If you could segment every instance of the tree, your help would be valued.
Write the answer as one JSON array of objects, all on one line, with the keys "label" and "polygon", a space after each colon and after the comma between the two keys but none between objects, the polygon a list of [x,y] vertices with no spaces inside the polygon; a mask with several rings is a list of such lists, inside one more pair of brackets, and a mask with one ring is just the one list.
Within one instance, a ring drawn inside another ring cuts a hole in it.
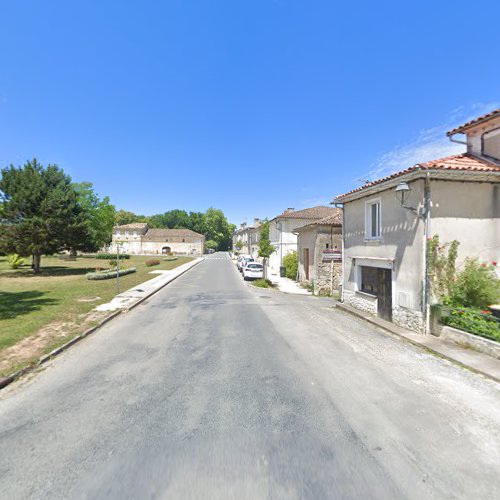
[{"label": "tree", "polygon": [[267,278],[267,261],[268,259],[276,249],[270,242],[269,229],[269,222],[266,218],[260,227],[260,233],[259,248],[258,253],[259,257],[263,258],[263,263],[265,278]]},{"label": "tree", "polygon": [[78,200],[84,212],[87,233],[87,237],[86,241],[81,243],[77,248],[83,251],[97,251],[111,241],[112,230],[115,223],[116,209],[110,202],[109,197],[105,197],[101,200],[95,192],[91,183],[87,182],[73,184],[78,196]]},{"label": "tree", "polygon": [[217,250],[227,250],[231,248],[232,242],[232,233],[235,227],[235,226],[229,223],[222,210],[211,207],[206,212],[204,216],[205,233],[204,233],[207,240],[214,240],[218,245]]},{"label": "tree", "polygon": [[216,241],[212,240],[207,240],[205,243],[206,250],[207,249],[211,249],[215,250],[218,248],[218,244]]},{"label": "tree", "polygon": [[143,216],[141,216],[137,215],[132,212],[124,210],[118,210],[115,214],[115,224],[118,225],[131,224],[129,223],[142,222]]},{"label": "tree", "polygon": [[45,168],[35,159],[27,162],[23,167],[16,168],[12,165],[3,169],[0,184],[0,194],[3,206],[2,223],[6,230],[2,232],[6,235],[4,243],[8,250],[23,256],[32,255],[34,272],[38,273],[40,269],[41,256],[62,250],[73,244],[74,235],[84,231],[84,220],[83,211],[78,201],[78,196],[71,183],[71,178],[55,165],[49,165]]}]

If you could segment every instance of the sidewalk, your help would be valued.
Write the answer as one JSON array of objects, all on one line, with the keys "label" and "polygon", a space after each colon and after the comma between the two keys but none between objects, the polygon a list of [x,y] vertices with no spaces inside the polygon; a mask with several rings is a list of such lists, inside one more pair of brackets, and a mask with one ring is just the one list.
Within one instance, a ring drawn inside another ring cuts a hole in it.
[{"label": "sidewalk", "polygon": [[126,309],[130,309],[157,291],[197,264],[205,259],[200,257],[196,259],[171,270],[161,270],[153,271],[149,274],[158,274],[160,275],[123,292],[114,297],[110,302],[97,306],[94,310],[101,311],[113,311]]},{"label": "sidewalk", "polygon": [[300,287],[298,283],[290,279],[285,277],[281,277],[276,273],[269,273],[268,278],[273,284],[278,286],[279,290],[286,293],[304,295],[313,295],[307,289]]},{"label": "sidewalk", "polygon": [[475,350],[463,347],[451,340],[444,339],[431,335],[424,335],[409,331],[390,322],[377,317],[371,316],[345,304],[339,302],[334,305],[337,309],[347,312],[391,333],[417,346],[432,352],[432,353],[496,381],[500,383],[500,360]]}]

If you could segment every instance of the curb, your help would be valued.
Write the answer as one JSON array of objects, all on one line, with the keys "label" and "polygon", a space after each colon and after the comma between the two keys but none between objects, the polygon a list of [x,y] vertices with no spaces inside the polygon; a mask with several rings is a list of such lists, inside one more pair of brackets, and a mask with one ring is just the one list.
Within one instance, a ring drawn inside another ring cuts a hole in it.
[{"label": "curb", "polygon": [[432,348],[404,336],[396,332],[395,330],[380,324],[368,316],[366,316],[361,312],[354,311],[345,307],[342,303],[337,303],[334,307],[353,316],[359,318],[384,331],[398,338],[432,354],[438,357],[446,360],[460,367],[481,375],[500,384],[500,379],[488,373],[457,360]]},{"label": "curb", "polygon": [[161,290],[180,276],[181,276],[205,260],[203,257],[202,259],[190,266],[155,290],[149,293],[147,296],[143,297],[126,309],[121,309],[114,312],[99,322],[96,326],[92,327],[80,334],[76,336],[64,344],[58,347],[49,353],[39,358],[38,362],[32,365],[23,368],[6,377],[0,379],[0,390],[4,388],[22,376],[33,371],[66,350],[73,345],[79,342],[99,329],[105,324],[125,312],[127,312],[139,305],[152,296]]}]

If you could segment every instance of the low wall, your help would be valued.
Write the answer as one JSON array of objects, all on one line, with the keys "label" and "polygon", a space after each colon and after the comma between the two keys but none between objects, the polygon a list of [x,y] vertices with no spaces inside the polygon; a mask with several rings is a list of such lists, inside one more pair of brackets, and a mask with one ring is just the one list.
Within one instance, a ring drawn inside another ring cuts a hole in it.
[{"label": "low wall", "polygon": [[448,326],[442,326],[440,338],[453,340],[455,342],[460,345],[471,348],[489,355],[497,359],[500,359],[500,343]]}]

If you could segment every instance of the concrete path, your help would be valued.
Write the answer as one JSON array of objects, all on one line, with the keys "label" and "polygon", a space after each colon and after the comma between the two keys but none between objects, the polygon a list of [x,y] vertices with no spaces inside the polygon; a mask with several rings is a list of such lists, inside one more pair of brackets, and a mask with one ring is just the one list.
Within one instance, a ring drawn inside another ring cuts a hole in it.
[{"label": "concrete path", "polygon": [[245,286],[230,259],[216,253],[128,313],[123,314],[49,364],[46,370],[26,382],[13,384],[0,393],[0,497],[5,498],[149,498],[258,499],[263,498],[410,499],[491,499],[500,497],[500,385],[378,331],[376,327],[331,307],[329,299],[282,294]]}]

